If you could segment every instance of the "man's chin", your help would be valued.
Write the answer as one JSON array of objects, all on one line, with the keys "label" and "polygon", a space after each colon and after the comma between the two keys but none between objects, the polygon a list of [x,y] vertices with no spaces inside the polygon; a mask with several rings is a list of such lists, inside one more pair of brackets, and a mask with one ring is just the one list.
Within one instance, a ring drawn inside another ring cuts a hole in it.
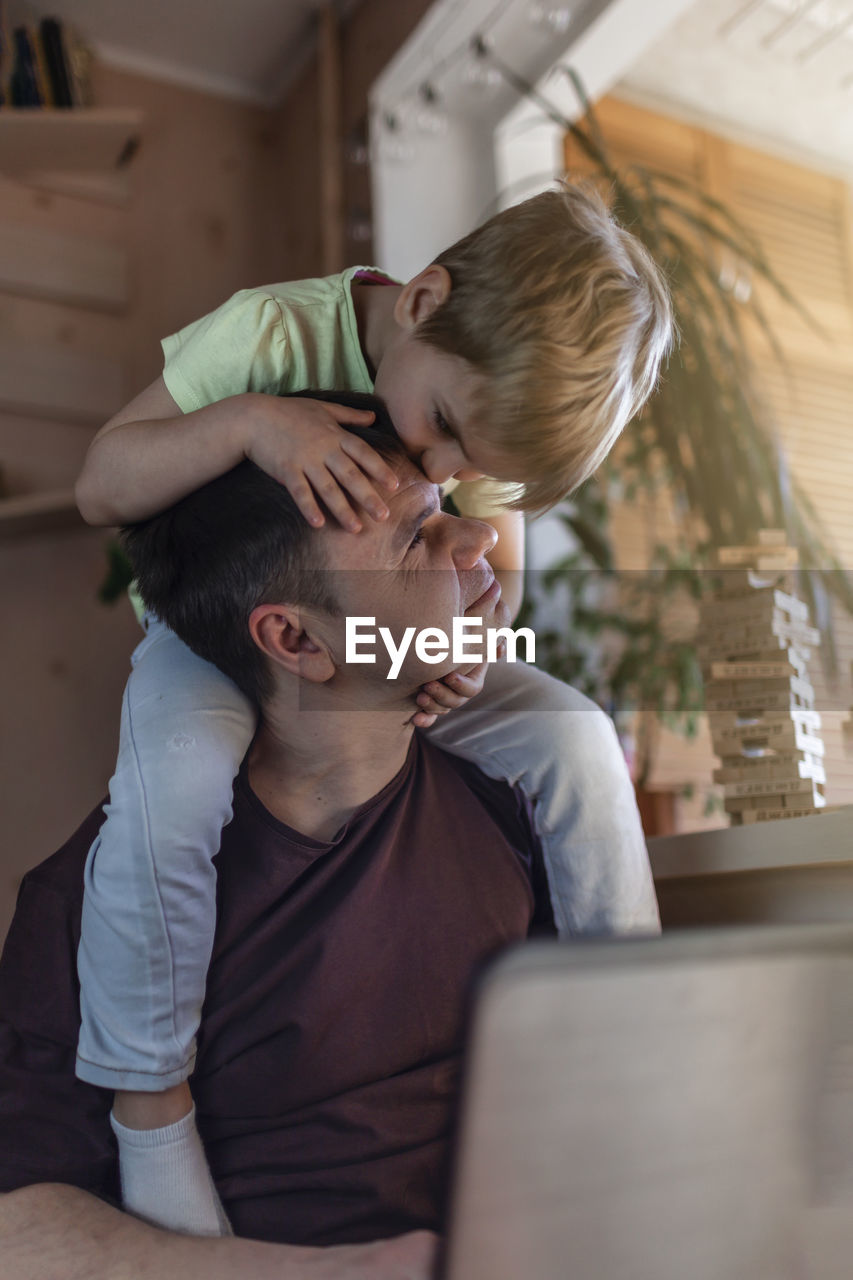
[{"label": "man's chin", "polygon": [[484,628],[501,628],[509,626],[511,621],[509,608],[502,597],[493,606],[491,618],[484,617]]}]

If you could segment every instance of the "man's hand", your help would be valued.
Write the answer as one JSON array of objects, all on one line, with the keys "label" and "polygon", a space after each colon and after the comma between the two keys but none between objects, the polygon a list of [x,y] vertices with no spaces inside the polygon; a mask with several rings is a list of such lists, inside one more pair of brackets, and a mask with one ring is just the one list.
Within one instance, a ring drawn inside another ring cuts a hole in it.
[{"label": "man's hand", "polygon": [[[334,1280],[428,1280],[434,1273],[438,1237],[432,1232],[416,1231],[394,1238],[363,1245],[341,1246],[312,1250],[313,1257],[307,1259],[306,1280]],[[282,1280],[286,1280],[287,1271],[282,1273]]]},{"label": "man's hand", "polygon": [[345,529],[357,533],[363,525],[352,504],[360,506],[376,519],[386,519],[389,510],[374,484],[393,492],[398,486],[397,476],[385,460],[365,442],[341,428],[341,424],[368,426],[374,421],[374,413],[324,401],[298,397],[279,397],[257,393],[240,397],[247,407],[245,456],[286,487],[307,521],[317,528],[325,523],[320,501]]},{"label": "man's hand", "polygon": [[0,1195],[0,1280],[125,1280],[130,1277],[155,1277],[159,1280],[296,1280],[430,1280],[439,1238],[429,1231],[411,1232],[398,1237],[359,1245],[316,1247],[274,1244],[237,1237],[219,1238],[194,1237],[161,1230],[117,1209],[73,1186],[41,1183]]}]

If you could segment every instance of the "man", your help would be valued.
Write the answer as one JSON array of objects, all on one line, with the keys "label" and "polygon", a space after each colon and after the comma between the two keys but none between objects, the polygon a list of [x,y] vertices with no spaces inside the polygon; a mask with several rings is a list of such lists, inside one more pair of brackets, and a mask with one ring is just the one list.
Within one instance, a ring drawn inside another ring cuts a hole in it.
[{"label": "man", "polygon": [[[184,1280],[236,1276],[390,1280],[427,1276],[442,1204],[449,1118],[456,1089],[463,1005],[471,974],[497,949],[553,924],[537,841],[521,795],[412,732],[413,696],[425,680],[445,676],[454,663],[426,666],[411,645],[396,680],[385,679],[391,662],[379,644],[376,664],[346,663],[346,617],[373,617],[399,641],[404,627],[437,627],[451,635],[453,617],[480,617],[487,628],[505,624],[506,614],[484,556],[496,536],[488,525],[443,514],[435,488],[389,438],[370,430],[364,437],[386,454],[400,480],[385,523],[368,522],[357,538],[332,524],[311,531],[283,488],[246,463],[131,535],[133,550],[164,615],[202,655],[222,666],[262,707],[260,727],[235,788],[234,813],[217,860],[218,922],[192,1087],[201,1131],[221,1197],[239,1239],[200,1240],[159,1231],[120,1211],[108,1095],[73,1078],[78,1015],[74,957],[78,939],[83,862],[103,815],[94,812],[66,848],[26,878],[0,971],[0,1192],[0,1278],[146,1275]],[[619,876],[620,853],[607,854],[607,821],[589,818],[597,803],[578,796],[578,827],[584,841],[596,834],[606,872],[586,909],[591,915]],[[605,718],[581,698],[586,760],[578,773],[615,771],[596,737]],[[175,556],[191,565],[192,591],[158,586],[156,565],[174,565]],[[247,564],[261,576],[247,583]]]},{"label": "man", "polygon": [[[368,524],[357,538],[333,525],[310,531],[284,489],[248,463],[189,497],[131,541],[140,562],[157,560],[164,529],[189,559],[200,554],[209,562],[211,582],[228,584],[246,559],[268,565],[289,554],[302,563],[302,600],[258,590],[247,628],[223,602],[196,613],[197,642],[262,703],[260,727],[235,788],[234,813],[218,858],[218,924],[192,1086],[201,1130],[218,1188],[238,1238],[201,1241],[157,1230],[120,1211],[114,1148],[108,1120],[109,1095],[73,1077],[78,1015],[75,964],[85,854],[103,817],[96,811],[64,849],[26,878],[0,970],[0,1192],[0,1277],[218,1276],[367,1277],[377,1280],[427,1276],[442,1205],[450,1111],[456,1091],[464,999],[473,972],[494,951],[552,923],[538,849],[524,804],[512,789],[434,747],[412,730],[413,696],[426,679],[444,676],[454,665],[426,666],[411,646],[395,681],[379,647],[376,664],[346,663],[346,616],[373,616],[398,639],[404,626],[451,628],[453,617],[478,617],[490,628],[508,619],[484,556],[496,537],[490,526],[441,512],[438,491],[388,438],[369,432],[399,475],[388,521]],[[202,528],[231,529],[213,545]],[[310,548],[311,569],[293,539]]]}]

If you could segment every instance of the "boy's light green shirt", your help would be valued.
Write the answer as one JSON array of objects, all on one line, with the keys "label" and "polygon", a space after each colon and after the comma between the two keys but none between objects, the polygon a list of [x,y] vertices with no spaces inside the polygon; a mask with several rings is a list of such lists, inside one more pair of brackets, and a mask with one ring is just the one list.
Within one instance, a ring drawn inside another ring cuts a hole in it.
[{"label": "boy's light green shirt", "polygon": [[373,383],[361,348],[351,290],[352,277],[362,268],[354,267],[336,276],[287,283],[238,292],[217,310],[162,341],[165,360],[163,379],[182,412],[191,412],[229,396],[250,392],[279,394],[314,388],[373,392]]},{"label": "boy's light green shirt", "polygon": [[[237,292],[221,307],[161,341],[165,359],[163,374],[165,385],[183,413],[192,412],[227,397],[248,392],[279,394],[309,389],[333,389],[372,393],[373,382],[361,347],[351,289],[353,279],[358,272],[384,275],[377,268],[356,266],[334,276],[285,283]],[[507,487],[488,480],[460,484],[452,479],[443,488],[445,493],[454,490],[454,501],[461,514],[482,517],[501,512],[500,497]],[[131,597],[138,615],[142,606],[134,591]]]}]

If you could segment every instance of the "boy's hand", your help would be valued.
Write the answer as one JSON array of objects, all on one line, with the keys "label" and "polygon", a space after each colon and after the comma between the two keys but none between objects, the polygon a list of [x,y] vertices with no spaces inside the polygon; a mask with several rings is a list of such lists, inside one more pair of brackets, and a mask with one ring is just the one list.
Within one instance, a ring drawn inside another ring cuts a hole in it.
[{"label": "boy's hand", "polygon": [[[450,673],[441,680],[428,682],[421,689],[416,698],[419,709],[412,718],[412,724],[418,728],[429,728],[437,718],[462,705],[481,692],[489,664],[484,662],[464,672],[458,671]],[[498,660],[506,653],[506,641],[502,638],[498,645]]]},{"label": "boy's hand", "polygon": [[377,520],[386,518],[389,511],[374,485],[374,481],[392,492],[399,483],[390,465],[368,444],[341,428],[340,423],[368,426],[374,421],[374,412],[296,396],[285,398],[258,393],[251,396],[249,439],[244,448],[245,456],[286,487],[308,522],[317,528],[325,523],[319,499],[344,528],[357,533],[363,526],[351,503],[353,499]]}]

